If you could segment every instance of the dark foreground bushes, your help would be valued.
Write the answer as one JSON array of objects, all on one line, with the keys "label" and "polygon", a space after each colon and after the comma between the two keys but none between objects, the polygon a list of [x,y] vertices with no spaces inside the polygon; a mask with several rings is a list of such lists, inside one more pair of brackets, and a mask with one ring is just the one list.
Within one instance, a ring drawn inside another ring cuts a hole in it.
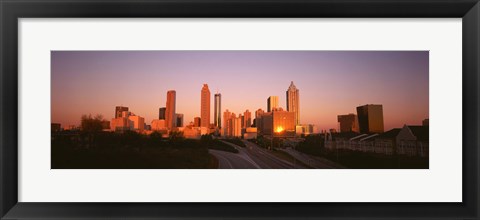
[{"label": "dark foreground bushes", "polygon": [[160,134],[154,133],[148,136],[139,134],[134,132],[128,132],[121,134],[106,132],[98,133],[56,134],[52,136],[51,165],[53,169],[199,169],[216,168],[214,158],[212,158],[208,152],[208,148],[233,152],[237,150],[230,146],[223,146],[226,144],[218,141],[198,140],[186,139],[176,136],[169,139],[162,138]]}]

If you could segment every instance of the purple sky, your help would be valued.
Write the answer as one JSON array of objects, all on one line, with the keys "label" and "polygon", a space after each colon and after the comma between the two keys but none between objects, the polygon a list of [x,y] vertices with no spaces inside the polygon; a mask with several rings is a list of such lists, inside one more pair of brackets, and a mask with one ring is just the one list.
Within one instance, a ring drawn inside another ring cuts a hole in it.
[{"label": "purple sky", "polygon": [[320,129],[337,128],[337,115],[341,114],[356,113],[356,106],[367,104],[383,104],[385,130],[409,124],[421,124],[422,120],[429,117],[429,51],[237,51],[51,51],[52,83],[52,122],[67,125],[78,125],[82,114],[101,114],[108,120],[114,117],[115,106],[120,105],[128,106],[130,111],[145,118],[147,124],[158,117],[158,107],[165,107],[167,90],[176,90],[176,112],[184,114],[186,125],[200,114],[200,92],[204,83],[208,83],[211,93],[211,119],[213,124],[213,96],[218,90],[222,95],[222,112],[227,109],[237,114],[242,113],[247,109],[253,113],[259,108],[266,110],[266,101],[269,96],[279,96],[280,107],[286,108],[286,91],[292,80],[300,92],[300,123],[305,124],[315,124]]}]

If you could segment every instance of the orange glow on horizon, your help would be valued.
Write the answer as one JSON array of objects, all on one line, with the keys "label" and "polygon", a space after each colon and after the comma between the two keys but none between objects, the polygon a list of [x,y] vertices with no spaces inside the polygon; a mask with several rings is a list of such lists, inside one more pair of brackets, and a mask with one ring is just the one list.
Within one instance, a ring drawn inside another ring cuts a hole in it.
[{"label": "orange glow on horizon", "polygon": [[283,127],[280,126],[276,128],[275,132],[280,133],[284,130]]}]

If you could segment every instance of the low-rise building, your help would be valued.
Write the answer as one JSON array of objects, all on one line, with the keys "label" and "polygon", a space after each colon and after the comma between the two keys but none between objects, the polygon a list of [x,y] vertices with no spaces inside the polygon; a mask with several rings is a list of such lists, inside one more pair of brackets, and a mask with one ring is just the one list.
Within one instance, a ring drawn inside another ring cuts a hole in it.
[{"label": "low-rise building", "polygon": [[183,135],[185,138],[192,139],[200,139],[201,137],[201,127],[192,127],[188,126],[184,128],[183,129]]},{"label": "low-rise building", "polygon": [[294,137],[296,128],[295,121],[295,112],[291,112],[285,111],[280,108],[274,109],[270,112],[262,114],[259,118],[257,118],[258,122],[257,123],[258,133],[262,135],[272,136],[279,137]]},{"label": "low-rise building", "polygon": [[130,112],[124,111],[123,110],[120,117],[112,118],[110,122],[110,130],[117,132],[132,131],[143,132],[144,130],[145,121],[143,117],[138,116]]},{"label": "low-rise building", "polygon": [[343,149],[348,150],[383,154],[390,155],[396,154],[401,155],[411,156],[428,157],[429,153],[429,133],[428,126],[410,126],[406,125],[402,128],[395,128],[381,134],[376,133],[374,134],[360,134],[352,132],[340,133],[325,133],[325,148],[331,150]]},{"label": "low-rise building", "polygon": [[144,130],[145,121],[144,118],[133,114],[128,117],[129,122],[130,120],[131,126],[131,130],[141,132]]},{"label": "low-rise building", "polygon": [[249,127],[245,129],[245,132],[243,137],[245,138],[243,139],[256,139],[257,137],[257,128],[255,127]]},{"label": "low-rise building", "polygon": [[297,136],[305,135],[309,135],[314,133],[315,126],[312,124],[304,124],[302,125],[297,125],[295,131]]},{"label": "low-rise building", "polygon": [[150,127],[152,131],[168,130],[167,129],[166,124],[164,119],[156,119],[152,120]]},{"label": "low-rise building", "polygon": [[429,126],[412,126],[404,125],[404,126],[396,137],[397,153],[402,155],[413,156],[428,157],[429,153]]},{"label": "low-rise building", "polygon": [[393,155],[396,150],[396,140],[399,133],[401,129],[399,128],[395,128],[390,130],[375,137],[375,153],[379,153],[389,155]]},{"label": "low-rise building", "polygon": [[130,123],[130,122],[127,117],[120,117],[116,118],[112,118],[110,124],[110,129],[113,131],[118,132],[122,132],[126,131],[131,130]]}]

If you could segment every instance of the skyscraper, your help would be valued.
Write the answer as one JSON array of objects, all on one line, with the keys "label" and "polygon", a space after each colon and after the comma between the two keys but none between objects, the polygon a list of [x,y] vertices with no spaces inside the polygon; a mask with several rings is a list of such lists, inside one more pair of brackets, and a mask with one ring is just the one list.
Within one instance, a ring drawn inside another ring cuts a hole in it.
[{"label": "skyscraper", "polygon": [[176,99],[176,91],[174,90],[169,90],[167,93],[166,111],[165,116],[165,121],[166,127],[171,129],[175,127],[176,127],[176,117],[175,113]]},{"label": "skyscraper", "polygon": [[241,114],[239,114],[238,117],[240,120],[240,128],[244,128],[245,127],[244,122],[244,116]]},{"label": "skyscraper", "polygon": [[358,126],[358,119],[356,115],[354,114],[349,114],[347,115],[338,115],[337,117],[337,121],[339,124],[340,133],[341,132],[357,132],[359,131]]},{"label": "skyscraper", "polygon": [[257,118],[261,117],[262,114],[264,114],[264,112],[260,107],[259,109],[255,111],[255,118]]},{"label": "skyscraper", "polygon": [[214,123],[215,127],[220,128],[221,128],[221,95],[222,94],[218,93],[214,95]]},{"label": "skyscraper", "polygon": [[255,119],[253,121],[253,126],[258,128],[259,127],[259,123],[262,121],[260,120],[262,115],[265,113],[260,107],[259,109],[255,111]]},{"label": "skyscraper", "polygon": [[274,109],[278,108],[278,96],[270,96],[267,100],[267,112],[270,112]]},{"label": "skyscraper", "polygon": [[207,129],[210,125],[210,92],[207,84],[203,84],[203,87],[201,91],[201,127],[207,127]]},{"label": "skyscraper", "polygon": [[293,81],[291,81],[291,83],[287,91],[286,90],[287,111],[292,112],[294,112],[295,120],[295,124],[298,125],[300,124],[299,97],[299,91],[293,83]]},{"label": "skyscraper", "polygon": [[225,136],[229,136],[229,122],[232,114],[228,109],[224,112],[223,116],[223,120],[224,124],[223,127],[224,133],[223,131],[224,135]]},{"label": "skyscraper", "polygon": [[294,114],[295,113],[281,110],[276,110],[278,111],[273,111],[268,113],[264,113],[259,119],[258,123],[257,130],[260,134],[269,136],[273,135],[279,137],[294,137],[296,128],[294,120]]},{"label": "skyscraper", "polygon": [[194,120],[194,127],[200,127],[201,123],[201,118],[199,117],[195,117]]},{"label": "skyscraper", "polygon": [[382,105],[376,105],[368,104],[366,105],[357,107],[357,111],[359,126],[360,133],[383,133],[384,131],[383,114],[383,109]]},{"label": "skyscraper", "polygon": [[237,121],[238,119],[235,113],[231,113],[230,117],[228,121],[228,127],[227,136],[234,136],[236,127],[238,123],[241,123],[239,120],[237,124]]},{"label": "skyscraper", "polygon": [[247,109],[244,113],[244,127],[242,128],[246,128],[251,127],[252,121],[251,112],[248,110]]},{"label": "skyscraper", "polygon": [[115,118],[121,118],[122,116],[122,112],[127,111],[128,113],[128,107],[120,106],[116,106],[115,111]]},{"label": "skyscraper", "polygon": [[236,137],[241,137],[242,135],[242,118],[240,117],[235,118],[229,119],[233,121],[232,123],[233,127],[233,132],[231,136]]},{"label": "skyscraper", "polygon": [[176,114],[176,127],[183,127],[184,121],[184,114]]},{"label": "skyscraper", "polygon": [[159,109],[159,117],[160,121],[161,119],[165,120],[165,118],[166,108],[164,107],[160,108]]}]

